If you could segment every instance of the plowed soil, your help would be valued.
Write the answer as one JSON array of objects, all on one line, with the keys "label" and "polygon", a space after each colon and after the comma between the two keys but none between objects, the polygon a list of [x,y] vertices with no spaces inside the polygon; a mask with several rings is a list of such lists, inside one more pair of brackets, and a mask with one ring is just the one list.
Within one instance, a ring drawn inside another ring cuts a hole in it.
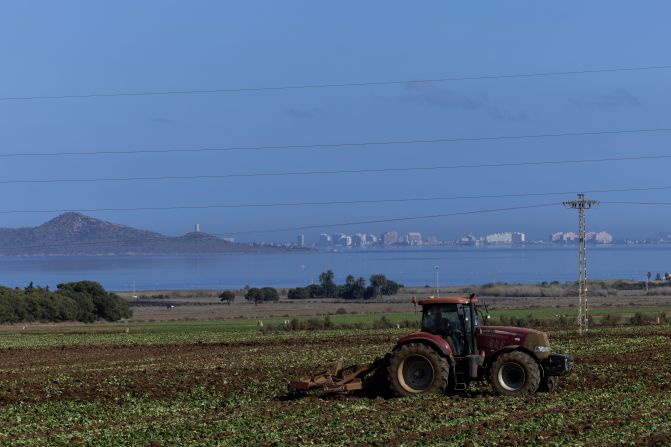
[{"label": "plowed soil", "polygon": [[650,327],[597,330],[582,338],[566,332],[549,334],[556,348],[576,354],[576,371],[560,379],[559,390],[519,399],[494,396],[487,384],[473,384],[466,394],[455,396],[422,396],[404,399],[352,395],[289,397],[285,392],[287,382],[317,371],[342,357],[356,364],[369,361],[389,350],[404,330],[318,332],[253,336],[241,339],[223,332],[216,340],[161,344],[160,335],[128,343],[74,344],[28,348],[16,347],[0,349],[0,445],[291,445],[304,444],[339,445],[562,445],[567,444],[600,445],[626,444],[655,445],[671,442],[671,327],[665,326]]}]

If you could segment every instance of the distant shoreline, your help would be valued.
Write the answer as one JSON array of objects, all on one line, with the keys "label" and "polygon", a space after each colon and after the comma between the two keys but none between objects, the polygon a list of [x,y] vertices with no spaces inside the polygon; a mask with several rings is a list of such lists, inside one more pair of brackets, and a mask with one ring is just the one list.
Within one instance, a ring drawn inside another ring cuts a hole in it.
[{"label": "distant shoreline", "polygon": [[[579,244],[561,244],[545,242],[547,243],[504,244],[463,245],[459,244],[423,245],[385,245],[354,247],[292,247],[270,246],[266,249],[262,246],[253,246],[253,249],[236,251],[175,252],[171,253],[164,252],[88,253],[6,253],[0,252],[0,257],[8,258],[15,257],[19,258],[40,257],[58,258],[65,257],[158,257],[191,256],[242,255],[264,255],[296,253],[309,254],[340,253],[354,251],[369,252],[393,250],[417,250],[463,249],[486,250],[528,248],[577,249]],[[671,243],[632,243],[616,242],[608,244],[588,244],[587,249],[615,247],[671,247]]]}]

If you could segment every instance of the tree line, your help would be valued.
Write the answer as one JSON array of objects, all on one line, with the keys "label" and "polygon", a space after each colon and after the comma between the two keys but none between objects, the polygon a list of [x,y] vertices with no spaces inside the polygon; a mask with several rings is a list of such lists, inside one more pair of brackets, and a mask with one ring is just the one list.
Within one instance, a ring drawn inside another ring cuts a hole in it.
[{"label": "tree line", "polygon": [[32,282],[26,288],[9,288],[0,286],[0,323],[12,323],[37,321],[52,322],[72,321],[91,322],[99,320],[116,321],[125,318],[130,318],[132,314],[127,301],[113,293],[107,292],[99,283],[91,281],[74,282],[58,284],[56,290],[52,291],[47,287],[34,286]]},{"label": "tree line", "polygon": [[319,275],[320,284],[313,284],[306,287],[299,287],[288,290],[288,299],[331,298],[356,299],[367,299],[378,298],[384,295],[395,295],[403,285],[388,279],[383,274],[374,274],[370,276],[368,287],[366,281],[363,277],[356,278],[351,275],[346,276],[345,284],[339,285],[334,282],[334,271],[328,270]]}]

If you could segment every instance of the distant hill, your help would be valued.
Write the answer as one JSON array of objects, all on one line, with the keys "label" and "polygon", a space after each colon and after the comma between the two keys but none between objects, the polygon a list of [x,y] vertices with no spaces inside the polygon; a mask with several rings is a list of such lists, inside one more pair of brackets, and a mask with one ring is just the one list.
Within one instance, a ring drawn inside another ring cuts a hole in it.
[{"label": "distant hill", "polygon": [[172,237],[153,232],[116,224],[73,212],[67,212],[37,227],[17,228],[0,228],[0,255],[129,255],[162,254],[267,252],[276,252],[302,249],[230,242],[206,233],[196,232],[188,233],[182,236]]}]

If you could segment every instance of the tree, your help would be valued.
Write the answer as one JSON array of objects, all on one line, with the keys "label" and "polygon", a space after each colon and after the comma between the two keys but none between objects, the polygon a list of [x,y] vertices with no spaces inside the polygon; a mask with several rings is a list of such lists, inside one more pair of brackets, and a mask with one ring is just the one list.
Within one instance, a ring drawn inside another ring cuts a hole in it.
[{"label": "tree", "polygon": [[657,281],[661,281],[662,277],[661,279],[661,274],[659,273],[657,273],[655,279]]},{"label": "tree", "polygon": [[265,287],[261,289],[262,296],[264,301],[279,301],[280,298],[279,293],[275,288],[269,287]]},{"label": "tree", "polygon": [[288,290],[288,294],[287,295],[288,299],[292,300],[301,299],[306,299],[310,298],[310,289],[307,287],[296,287],[298,288],[293,288]]},{"label": "tree", "polygon": [[385,275],[379,274],[374,274],[369,277],[370,286],[368,296],[372,298],[377,298],[381,295],[383,287],[385,287],[387,283],[387,279],[386,279]]},{"label": "tree", "polygon": [[257,304],[262,301],[262,294],[260,288],[250,287],[246,292],[244,296],[246,300],[250,301],[254,301],[255,305],[259,305]]},{"label": "tree", "polygon": [[386,283],[382,286],[381,291],[382,295],[394,295],[398,293],[398,290],[403,286],[391,280],[386,280]]},{"label": "tree", "polygon": [[348,275],[346,280],[346,284],[342,288],[342,292],[340,296],[347,299],[361,299],[365,298],[366,287],[365,284],[365,279],[361,277],[355,280],[352,275]]},{"label": "tree", "polygon": [[221,302],[225,302],[229,305],[234,301],[235,297],[235,293],[229,290],[227,290],[222,292],[219,296]]},{"label": "tree", "polygon": [[247,291],[244,298],[250,301],[254,301],[257,305],[262,302],[267,301],[279,301],[279,295],[278,291],[274,288],[270,287],[266,287],[262,288],[251,288]]},{"label": "tree", "polygon": [[323,296],[328,298],[332,298],[336,297],[337,293],[337,288],[334,282],[334,271],[328,270],[320,274],[319,279],[323,292]]},{"label": "tree", "polygon": [[56,294],[74,299],[78,303],[80,312],[83,308],[90,309],[87,299],[93,304],[93,319],[104,319],[110,321],[114,321],[132,316],[132,312],[129,307],[128,302],[115,294],[106,292],[104,288],[99,283],[92,281],[81,281],[69,283],[58,284]]}]

